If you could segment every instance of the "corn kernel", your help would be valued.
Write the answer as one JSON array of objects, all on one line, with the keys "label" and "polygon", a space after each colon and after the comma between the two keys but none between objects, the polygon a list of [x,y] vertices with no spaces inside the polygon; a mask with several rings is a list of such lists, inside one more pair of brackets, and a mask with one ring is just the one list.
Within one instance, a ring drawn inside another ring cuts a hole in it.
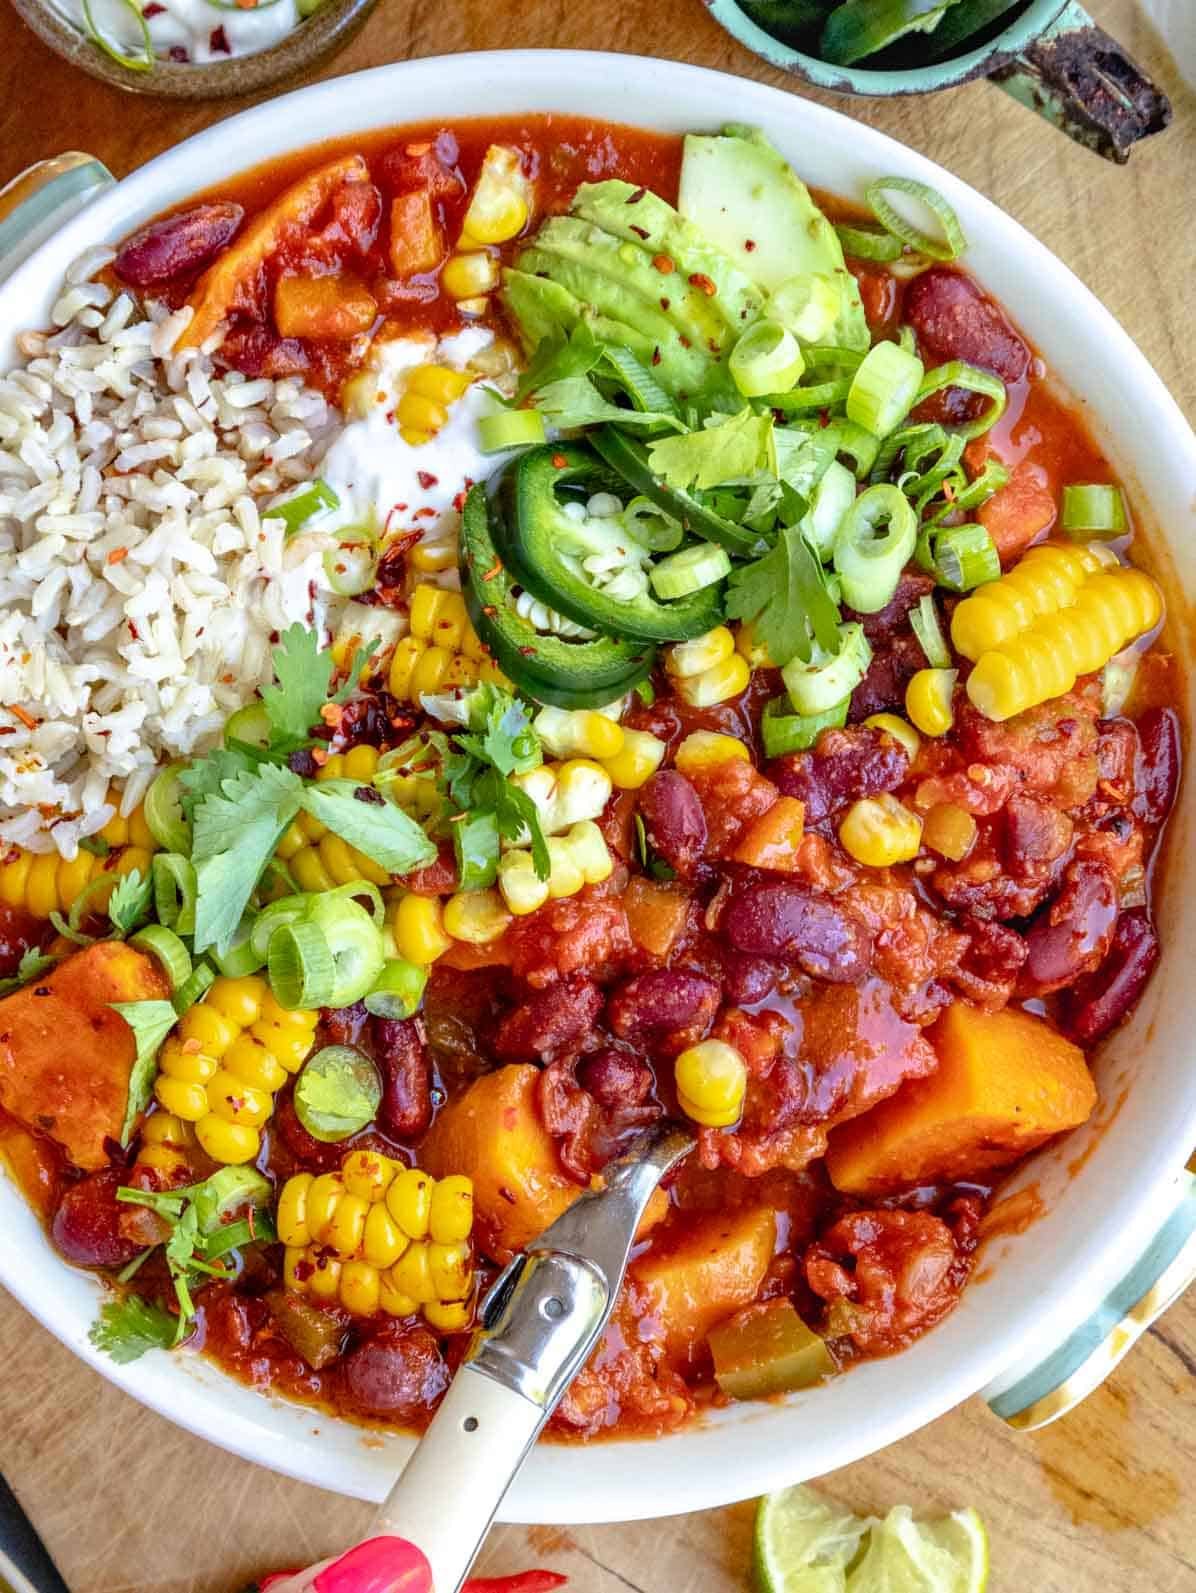
[{"label": "corn kernel", "polygon": [[566,710],[550,706],[542,708],[533,721],[533,726],[545,749],[553,756],[562,758],[579,755],[601,761],[616,757],[624,746],[625,732],[615,720],[593,710]]},{"label": "corn kernel", "polygon": [[735,654],[735,640],[728,627],[720,626],[700,637],[673,645],[666,650],[665,667],[672,676],[682,679],[698,675],[727,662]]},{"label": "corn kernel", "polygon": [[453,299],[466,300],[488,294],[498,285],[498,261],[485,251],[472,251],[455,255],[448,260],[442,270],[441,282],[444,289]]},{"label": "corn kernel", "polygon": [[287,1246],[284,1255],[284,1281],[289,1289],[300,1293],[305,1290],[307,1283],[306,1275],[308,1267],[305,1247]]},{"label": "corn kernel", "polygon": [[313,1243],[324,1245],[328,1243],[328,1236],[337,1205],[345,1192],[343,1181],[336,1173],[324,1173],[315,1178],[307,1190],[306,1203],[306,1219]]},{"label": "corn kernel", "polygon": [[427,1236],[430,1218],[433,1180],[420,1169],[404,1169],[396,1177],[386,1193],[386,1205],[395,1221],[408,1237],[415,1240],[423,1240]]},{"label": "corn kernel", "polygon": [[159,1104],[168,1112],[188,1122],[197,1122],[208,1114],[208,1100],[203,1084],[170,1077],[160,1073],[154,1084],[154,1095]]},{"label": "corn kernel", "polygon": [[429,436],[434,435],[441,430],[448,420],[448,410],[440,403],[421,394],[409,391],[403,393],[395,407],[395,416],[401,427],[425,433]]},{"label": "corn kernel", "polygon": [[640,788],[662,764],[666,749],[666,743],[649,732],[630,729],[623,729],[623,746],[618,753],[602,760],[602,766],[617,789],[632,790]]},{"label": "corn kernel", "polygon": [[963,808],[951,803],[939,803],[930,809],[923,822],[923,844],[950,861],[961,861],[966,858],[975,843],[978,827],[975,818]]},{"label": "corn kernel", "polygon": [[705,1126],[726,1127],[736,1123],[742,1114],[747,1085],[747,1065],[737,1049],[719,1040],[706,1040],[681,1052],[674,1064],[679,1103],[687,1116]]},{"label": "corn kernel", "polygon": [[304,1247],[312,1241],[307,1222],[307,1194],[314,1180],[311,1173],[299,1173],[288,1179],[284,1185],[278,1200],[276,1215],[276,1229],[280,1241],[287,1247]]},{"label": "corn kernel", "polygon": [[342,1256],[353,1256],[360,1249],[370,1208],[368,1201],[345,1190],[335,1204],[328,1222],[323,1231],[323,1242],[330,1245]]},{"label": "corn kernel", "polygon": [[865,725],[883,732],[905,749],[912,764],[917,757],[921,746],[921,739],[916,730],[907,721],[892,713],[879,713],[867,717],[864,721]]},{"label": "corn kernel", "polygon": [[486,315],[490,307],[488,298],[484,296],[474,296],[459,300],[457,304],[458,313],[468,318],[480,318]]},{"label": "corn kernel", "polygon": [[390,1275],[396,1289],[422,1304],[437,1300],[437,1294],[432,1279],[429,1261],[429,1245],[418,1243],[410,1246],[390,1270]]},{"label": "corn kernel", "polygon": [[755,638],[754,627],[751,623],[742,623],[737,628],[735,634],[736,651],[745,658],[751,668],[771,667],[772,661],[767,646]]},{"label": "corn kernel", "polygon": [[514,916],[525,916],[542,907],[549,897],[549,880],[540,880],[536,873],[532,856],[529,850],[517,848],[503,853],[498,866],[497,886],[507,907]]},{"label": "corn kernel", "polygon": [[953,669],[925,668],[914,674],[906,689],[905,704],[908,718],[923,735],[937,737],[945,735],[954,723],[953,697],[958,671]]},{"label": "corn kernel", "polygon": [[459,892],[446,900],[443,911],[443,922],[446,933],[453,938],[473,944],[487,944],[499,938],[511,922],[511,916],[506,910],[500,894],[492,889],[467,892]]},{"label": "corn kernel", "polygon": [[352,1314],[367,1317],[375,1315],[379,1308],[381,1289],[379,1274],[375,1266],[359,1260],[345,1261],[341,1269],[337,1293],[340,1304]]},{"label": "corn kernel", "polygon": [[434,364],[426,364],[416,367],[408,376],[406,385],[408,390],[448,405],[458,400],[476,379],[474,373]]},{"label": "corn kernel", "polygon": [[381,1201],[396,1173],[396,1166],[390,1159],[374,1151],[361,1150],[352,1152],[344,1159],[341,1172],[342,1181],[350,1193],[372,1203]]},{"label": "corn kernel", "polygon": [[455,1244],[467,1239],[472,1229],[474,1213],[472,1180],[462,1175],[449,1175],[436,1181],[433,1188],[429,1212],[429,1234],[436,1244]]},{"label": "corn kernel", "polygon": [[306,1284],[307,1289],[317,1298],[329,1302],[336,1300],[339,1294],[340,1280],[344,1263],[340,1259],[322,1251],[315,1261],[312,1273]]},{"label": "corn kernel", "polygon": [[220,1068],[206,1086],[209,1110],[229,1123],[242,1124],[256,1128],[268,1120],[272,1109],[271,1094],[244,1082],[225,1068]]},{"label": "corn kernel", "polygon": [[472,1286],[470,1246],[466,1243],[442,1244],[432,1242],[427,1245],[428,1268],[434,1299],[438,1301],[454,1301],[464,1299],[470,1292]]},{"label": "corn kernel", "polygon": [[579,758],[569,760],[556,766],[555,773],[556,779],[548,822],[548,833],[558,834],[580,821],[597,819],[604,810],[612,792],[612,781],[606,770],[593,761]]},{"label": "corn kernel", "polygon": [[242,1122],[230,1122],[209,1112],[196,1123],[196,1135],[201,1147],[214,1161],[230,1165],[248,1163],[256,1158],[261,1148],[261,1139],[257,1128]]},{"label": "corn kernel", "polygon": [[750,762],[750,751],[740,739],[731,735],[706,731],[696,731],[686,736],[677,749],[674,762],[678,771],[687,775],[698,770],[738,759]]},{"label": "corn kernel", "polygon": [[451,936],[446,932],[441,905],[436,898],[419,896],[412,893],[400,898],[394,913],[393,936],[397,954],[404,959],[420,966],[428,966],[437,960],[452,944]]},{"label": "corn kernel", "polygon": [[750,681],[750,669],[746,660],[739,654],[733,653],[728,659],[700,673],[679,679],[676,684],[677,694],[690,706],[699,708],[710,707],[739,695],[746,689]]},{"label": "corn kernel", "polygon": [[370,1206],[363,1230],[362,1249],[365,1259],[378,1269],[385,1269],[394,1264],[406,1249],[410,1241],[383,1202]]},{"label": "corn kernel", "polygon": [[267,987],[264,980],[255,975],[239,978],[218,978],[211,987],[202,1005],[189,1011],[208,1010],[217,1012],[238,1029],[248,1028],[260,1016],[262,1000]]},{"label": "corn kernel", "polygon": [[186,1042],[175,1036],[167,1040],[162,1049],[159,1060],[159,1074],[191,1084],[207,1084],[220,1066],[215,1058],[203,1052],[188,1050]]},{"label": "corn kernel", "polygon": [[403,1317],[415,1315],[419,1310],[419,1302],[396,1287],[389,1271],[380,1280],[380,1308],[387,1314],[393,1317]]},{"label": "corn kernel", "polygon": [[240,1026],[223,1015],[221,1011],[205,1001],[192,1006],[182,1015],[177,1032],[184,1041],[197,1041],[203,1050],[215,1056],[222,1056],[240,1033]]},{"label": "corn kernel", "polygon": [[613,874],[614,864],[604,836],[598,824],[592,820],[584,820],[572,825],[564,839],[572,861],[586,884],[601,883]]},{"label": "corn kernel", "polygon": [[870,867],[885,868],[910,860],[916,856],[921,846],[922,820],[886,791],[875,797],[859,799],[851,805],[840,824],[838,835],[840,844],[857,861]]},{"label": "corn kernel", "polygon": [[460,248],[503,243],[517,236],[528,222],[531,186],[523,172],[519,152],[506,146],[492,145],[487,152],[463,221]]},{"label": "corn kernel", "polygon": [[421,573],[439,573],[456,567],[458,562],[458,550],[454,542],[445,540],[431,541],[421,539],[410,551],[407,556],[407,561],[410,568]]},{"label": "corn kernel", "polygon": [[287,1073],[274,1054],[249,1033],[242,1033],[224,1055],[223,1066],[229,1073],[245,1083],[273,1095],[286,1080]]},{"label": "corn kernel", "polygon": [[439,1302],[433,1301],[424,1305],[423,1314],[429,1325],[436,1330],[443,1333],[463,1332],[470,1324],[472,1316],[472,1305],[467,1301]]}]

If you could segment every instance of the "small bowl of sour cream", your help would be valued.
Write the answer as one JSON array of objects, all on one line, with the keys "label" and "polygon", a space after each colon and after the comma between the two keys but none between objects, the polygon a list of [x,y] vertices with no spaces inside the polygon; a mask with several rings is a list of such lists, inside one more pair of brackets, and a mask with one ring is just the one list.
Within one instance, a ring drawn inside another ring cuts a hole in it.
[{"label": "small bowl of sour cream", "polygon": [[203,99],[247,95],[309,71],[351,38],[378,0],[12,0],[25,22],[54,50],[91,75],[133,92],[179,98]]}]

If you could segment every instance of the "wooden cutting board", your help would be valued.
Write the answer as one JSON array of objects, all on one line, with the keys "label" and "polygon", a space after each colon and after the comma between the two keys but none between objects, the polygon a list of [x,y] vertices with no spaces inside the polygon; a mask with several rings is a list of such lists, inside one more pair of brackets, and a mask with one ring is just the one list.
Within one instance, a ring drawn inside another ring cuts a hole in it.
[{"label": "wooden cutting board", "polygon": [[[1188,1298],[1151,1331],[1108,1384],[1069,1417],[1038,1435],[1015,1436],[974,1401],[914,1437],[825,1480],[826,1491],[856,1511],[882,1511],[904,1501],[927,1513],[973,1503],[987,1519],[993,1539],[993,1593],[1196,1593],[1196,1298]],[[234,1460],[143,1409],[78,1362],[7,1297],[0,1296],[0,1465],[76,1593],[231,1593],[260,1570],[315,1560],[361,1533],[370,1510]],[[1196,103],[1132,0],[1092,0],[1101,21],[1137,54],[1175,98],[1176,124],[1119,170],[1082,151],[992,88],[977,84],[927,100],[831,102],[949,166],[1019,219],[1066,261],[1131,332],[1190,416],[1196,417],[1196,301],[1191,284],[1196,242]],[[329,76],[408,56],[526,46],[603,48],[685,60],[787,85],[715,26],[698,0],[453,1],[382,0],[362,34],[327,70]],[[191,107],[124,97],[65,67],[0,7],[0,183],[37,158],[71,148],[90,150],[121,175],[237,106]],[[482,1568],[496,1573],[538,1564],[568,1572],[574,1593],[726,1593],[745,1587],[753,1509],[744,1507],[633,1525],[578,1529],[504,1528],[493,1534]],[[694,105],[695,122],[718,120],[718,105]]]}]

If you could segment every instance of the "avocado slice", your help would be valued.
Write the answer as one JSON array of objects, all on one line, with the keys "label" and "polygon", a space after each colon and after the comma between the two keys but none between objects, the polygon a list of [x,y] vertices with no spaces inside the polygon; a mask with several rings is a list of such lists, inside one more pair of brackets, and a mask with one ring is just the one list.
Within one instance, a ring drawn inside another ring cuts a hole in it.
[{"label": "avocado slice", "polygon": [[650,365],[656,346],[652,338],[623,322],[598,314],[590,305],[582,303],[569,289],[547,277],[507,267],[503,273],[502,301],[521,333],[526,350],[530,356],[542,339],[556,335],[567,336],[584,318],[598,340],[624,346],[643,363]]},{"label": "avocado slice", "polygon": [[[681,278],[690,294],[697,293],[733,339],[762,312],[763,296],[751,275],[745,272],[695,224],[685,218],[657,194],[617,179],[583,185],[577,190],[572,208],[574,214],[643,249],[649,256],[664,255],[675,263],[674,292]],[[708,278],[716,291],[708,296],[688,283],[695,274]]]},{"label": "avocado slice", "polygon": [[845,264],[842,247],[831,223],[818,209],[804,183],[758,130],[731,124],[720,136],[686,135],[678,207],[682,216],[695,223],[730,260],[768,294],[796,276],[815,274],[831,277],[841,288],[841,307],[836,327],[827,341],[844,348],[866,350],[871,342],[857,284]]}]

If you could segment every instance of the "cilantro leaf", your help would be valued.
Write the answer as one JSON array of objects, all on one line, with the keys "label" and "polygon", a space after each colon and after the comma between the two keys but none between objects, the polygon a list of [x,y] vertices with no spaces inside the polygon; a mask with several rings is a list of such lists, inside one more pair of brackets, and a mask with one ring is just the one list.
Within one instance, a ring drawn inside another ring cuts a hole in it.
[{"label": "cilantro leaf", "polygon": [[[381,798],[376,789],[348,779],[335,779],[307,785],[302,790],[300,800],[302,808],[347,843],[393,874],[404,874],[435,860],[438,850],[417,822],[396,805]],[[357,794],[359,790],[369,791],[370,798],[362,800]]]},{"label": "cilantro leaf", "polygon": [[126,1364],[136,1360],[152,1348],[169,1348],[175,1341],[178,1324],[174,1317],[134,1293],[119,1300],[110,1300],[101,1307],[98,1319],[89,1330],[88,1338],[96,1348],[108,1354],[119,1364]]},{"label": "cilantro leaf", "polygon": [[140,870],[135,869],[120,878],[108,901],[108,915],[116,938],[123,938],[148,917],[152,896],[152,880],[148,872],[143,880]]},{"label": "cilantro leaf", "polygon": [[573,329],[567,341],[559,332],[540,340],[529,364],[519,381],[515,394],[515,404],[521,404],[529,394],[544,386],[564,379],[585,376],[597,367],[603,357],[603,346],[595,337],[588,323],[582,319]]},{"label": "cilantro leaf", "polygon": [[777,472],[773,417],[769,414],[758,415],[748,406],[735,415],[709,418],[704,430],[658,440],[650,445],[649,462],[652,472],[670,486],[684,490],[691,488],[706,489],[728,483],[756,484],[761,478],[776,477]]},{"label": "cilantro leaf", "polygon": [[775,546],[759,560],[737,567],[729,577],[726,600],[726,618],[753,622],[755,638],[767,648],[772,662],[780,668],[796,655],[807,662],[811,656],[811,631],[820,644],[833,652],[837,647],[838,610],[827,591],[821,566],[798,528],[784,527]]},{"label": "cilantro leaf", "polygon": [[161,1000],[143,1000],[110,1004],[132,1030],[136,1045],[136,1055],[130,1075],[125,1116],[120,1137],[121,1146],[128,1146],[133,1124],[148,1103],[157,1067],[157,1054],[162,1043],[179,1018],[171,1001]]},{"label": "cilantro leaf", "polygon": [[197,897],[194,949],[197,953],[211,946],[226,947],[236,932],[255,885],[284,833],[298,813],[304,793],[303,781],[285,766],[263,763],[252,772],[245,770],[222,782],[219,792],[208,792],[195,809],[192,857],[196,867]]},{"label": "cilantro leaf", "polygon": [[550,858],[538,811],[530,797],[520,787],[501,777],[497,770],[491,769],[482,774],[475,789],[473,811],[493,811],[501,838],[513,843],[529,844],[537,877],[542,880],[548,879],[550,871]]},{"label": "cilantro leaf", "polygon": [[490,764],[504,775],[527,772],[541,763],[542,756],[539,738],[532,725],[530,714],[524,704],[508,692],[487,682],[473,690],[469,697],[469,731],[457,734],[454,739],[463,750],[481,762]]},{"label": "cilantro leaf", "polygon": [[284,631],[272,655],[277,685],[264,687],[261,693],[276,740],[301,743],[309,738],[312,727],[319,721],[321,709],[327,700],[333,667],[332,653],[321,651],[317,633],[297,622]]},{"label": "cilantro leaf", "polygon": [[193,820],[196,807],[206,796],[222,794],[224,781],[246,772],[253,773],[262,760],[256,757],[240,743],[236,747],[221,746],[188,764],[180,773],[179,778],[181,807],[188,822]]},{"label": "cilantro leaf", "polygon": [[30,947],[22,954],[16,975],[0,980],[0,995],[6,994],[32,981],[55,966],[60,959],[56,956],[50,955],[35,947]]},{"label": "cilantro leaf", "polygon": [[546,383],[533,395],[533,405],[553,425],[563,428],[572,428],[607,422],[634,429],[683,431],[683,422],[671,411],[641,410],[617,405],[605,399],[587,375],[575,375]]}]

